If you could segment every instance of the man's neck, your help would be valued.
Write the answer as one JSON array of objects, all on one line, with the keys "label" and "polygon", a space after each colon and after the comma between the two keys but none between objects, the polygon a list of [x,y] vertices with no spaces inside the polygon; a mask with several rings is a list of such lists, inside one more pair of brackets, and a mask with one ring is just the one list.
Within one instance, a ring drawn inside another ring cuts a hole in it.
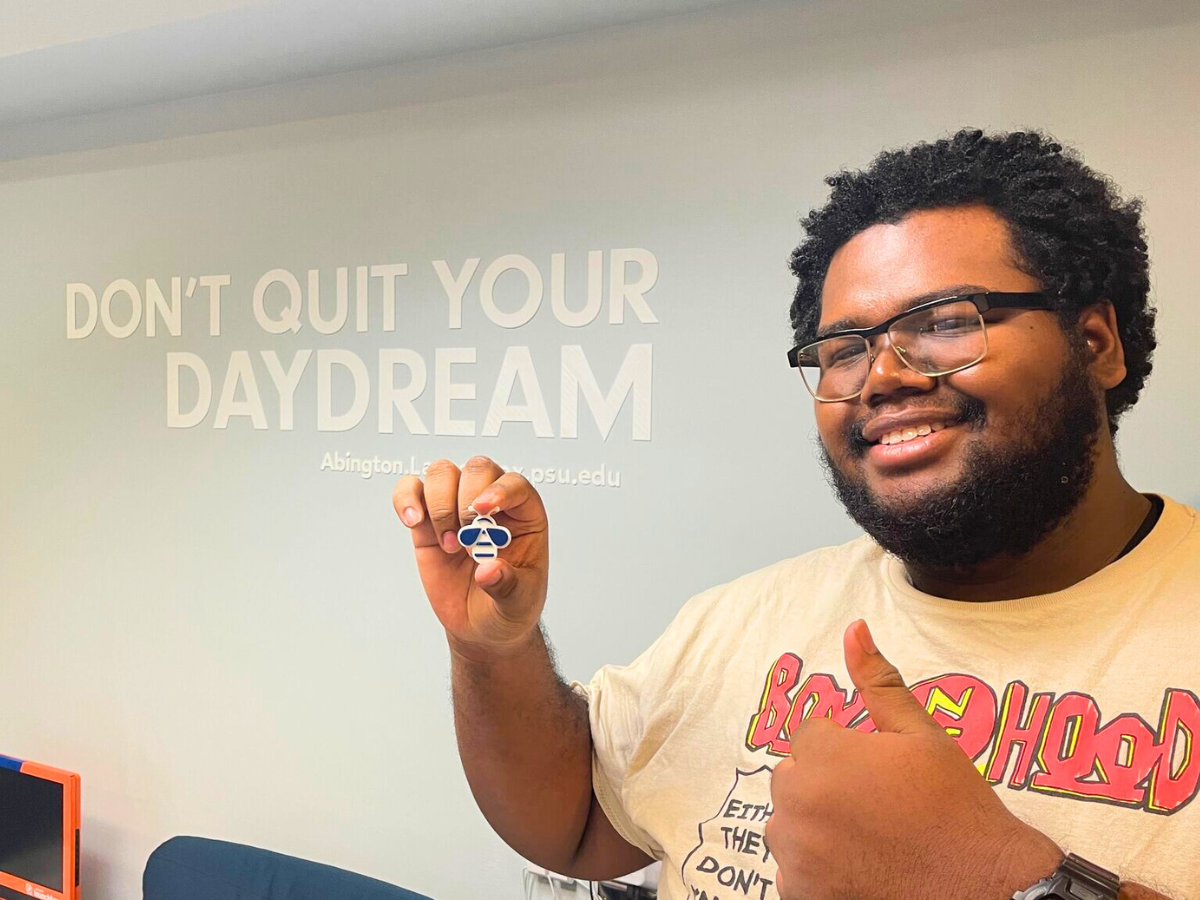
[{"label": "man's neck", "polygon": [[1150,501],[1127,484],[1117,467],[1115,453],[1107,446],[1097,463],[1093,481],[1075,511],[1027,554],[1018,558],[997,556],[965,571],[906,566],[909,579],[917,589],[936,596],[971,602],[985,602],[1046,594],[1066,589],[1102,569],[1116,558],[1138,529],[1151,507]]}]

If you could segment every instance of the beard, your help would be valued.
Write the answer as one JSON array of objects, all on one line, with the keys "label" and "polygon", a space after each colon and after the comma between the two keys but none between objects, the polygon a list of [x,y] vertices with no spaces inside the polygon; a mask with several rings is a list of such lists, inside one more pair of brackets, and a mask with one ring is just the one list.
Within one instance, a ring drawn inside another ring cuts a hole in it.
[{"label": "beard", "polygon": [[[822,442],[821,455],[831,486],[853,520],[884,549],[909,565],[944,570],[965,570],[994,557],[1019,557],[1026,554],[1071,514],[1085,494],[1094,474],[1094,449],[1102,423],[1098,408],[1099,401],[1079,348],[1072,348],[1059,384],[1016,431],[1025,439],[1012,447],[996,448],[979,445],[969,447],[959,479],[938,489],[917,494],[909,492],[884,500],[872,493],[864,479],[838,469]],[[980,400],[959,394],[953,397],[961,425],[977,432],[986,422],[986,410]],[[853,457],[862,459],[870,447],[857,424],[845,435]]]}]

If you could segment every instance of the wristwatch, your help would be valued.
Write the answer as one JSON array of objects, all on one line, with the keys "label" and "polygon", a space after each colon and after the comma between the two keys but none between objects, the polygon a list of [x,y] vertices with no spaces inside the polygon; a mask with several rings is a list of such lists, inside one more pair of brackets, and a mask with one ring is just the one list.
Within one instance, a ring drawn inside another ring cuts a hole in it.
[{"label": "wristwatch", "polygon": [[1069,854],[1051,875],[1027,889],[1013,893],[1012,900],[1089,900],[1117,900],[1121,883],[1116,875],[1073,854]]}]

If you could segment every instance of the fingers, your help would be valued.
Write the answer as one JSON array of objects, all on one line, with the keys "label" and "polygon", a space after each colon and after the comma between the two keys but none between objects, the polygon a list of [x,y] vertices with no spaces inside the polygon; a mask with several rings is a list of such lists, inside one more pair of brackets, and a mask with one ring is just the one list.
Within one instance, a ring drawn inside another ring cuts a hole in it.
[{"label": "fingers", "polygon": [[[504,475],[504,470],[487,456],[474,456],[464,464],[458,488],[457,503],[458,516],[462,522],[469,522],[476,513],[484,513],[489,511],[473,505],[481,493]],[[470,511],[473,506],[474,512]]]},{"label": "fingers", "polygon": [[526,478],[519,474],[510,472],[503,474],[474,497],[473,504],[476,510],[481,513],[492,514],[498,511],[502,511],[516,521],[528,524],[544,521],[545,512],[539,495]]},{"label": "fingers", "polygon": [[789,736],[791,758],[811,760],[819,758],[823,759],[840,751],[847,740],[851,740],[858,737],[858,733],[849,730],[828,718],[818,716],[813,718],[806,719],[792,727]]},{"label": "fingers", "polygon": [[393,506],[401,521],[411,530],[414,546],[420,548],[438,546],[439,538],[427,513],[424,497],[424,486],[420,479],[412,475],[406,475],[399,479],[393,491]]},{"label": "fingers", "polygon": [[[457,499],[459,490],[460,470],[451,462],[442,458],[430,464],[426,470],[424,482],[420,490],[423,501],[423,516],[428,520],[425,532],[426,545],[436,544],[449,553],[456,553],[460,548],[456,534],[460,524]],[[413,483],[421,484],[420,480],[407,475],[400,483],[408,486],[414,496],[419,492]]]},{"label": "fingers", "polygon": [[461,548],[456,535],[461,525],[472,520],[475,513],[488,514],[503,512],[516,521],[533,522],[544,521],[545,513],[539,496],[527,479],[517,473],[508,473],[486,456],[476,456],[467,461],[461,470],[448,460],[440,459],[428,465],[424,480],[411,475],[400,478],[393,492],[393,505],[402,522],[412,530],[416,547],[441,546],[447,553],[457,553]]}]

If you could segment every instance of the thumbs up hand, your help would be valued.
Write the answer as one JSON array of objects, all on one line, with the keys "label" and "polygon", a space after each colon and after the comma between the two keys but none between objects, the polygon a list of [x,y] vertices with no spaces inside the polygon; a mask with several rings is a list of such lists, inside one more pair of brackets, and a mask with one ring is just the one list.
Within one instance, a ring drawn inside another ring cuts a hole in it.
[{"label": "thumbs up hand", "polygon": [[832,900],[839,897],[866,900],[935,897],[1007,898],[1049,875],[1064,856],[1052,840],[1012,815],[955,742],[910,693],[897,669],[879,652],[864,621],[853,622],[844,635],[846,667],[878,729],[877,734],[852,731],[824,718],[805,720],[791,733],[791,755],[776,765],[771,786],[773,814],[766,827],[766,840],[779,869],[776,885],[782,900]]}]

